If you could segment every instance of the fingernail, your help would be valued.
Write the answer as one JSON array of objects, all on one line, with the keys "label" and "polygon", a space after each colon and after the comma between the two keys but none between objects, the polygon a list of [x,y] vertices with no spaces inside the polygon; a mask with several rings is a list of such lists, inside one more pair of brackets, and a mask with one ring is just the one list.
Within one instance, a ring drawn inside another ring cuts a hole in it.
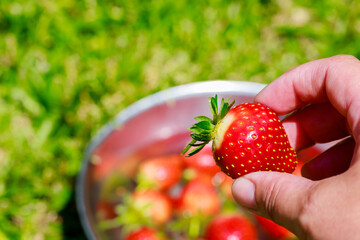
[{"label": "fingernail", "polygon": [[249,180],[245,178],[239,178],[233,183],[232,188],[232,192],[234,197],[238,204],[253,211],[256,211],[257,209],[255,198],[255,187],[254,183]]}]

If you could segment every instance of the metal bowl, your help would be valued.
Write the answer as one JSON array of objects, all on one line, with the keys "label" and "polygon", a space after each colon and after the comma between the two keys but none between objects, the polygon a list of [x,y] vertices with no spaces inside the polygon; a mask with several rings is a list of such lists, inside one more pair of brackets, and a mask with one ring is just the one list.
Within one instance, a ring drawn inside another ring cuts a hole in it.
[{"label": "metal bowl", "polygon": [[194,122],[194,117],[200,115],[211,115],[207,98],[216,94],[220,97],[235,99],[236,104],[253,101],[254,96],[266,85],[258,83],[235,81],[218,81],[199,82],[175,87],[165,90],[144,98],[131,105],[116,116],[113,121],[106,125],[88,145],[83,160],[83,166],[77,180],[77,205],[81,221],[86,234],[89,239],[103,239],[103,234],[98,229],[95,214],[96,207],[108,176],[116,169],[116,174],[126,176],[131,173],[141,159],[158,154],[179,153],[190,139],[188,129]]}]

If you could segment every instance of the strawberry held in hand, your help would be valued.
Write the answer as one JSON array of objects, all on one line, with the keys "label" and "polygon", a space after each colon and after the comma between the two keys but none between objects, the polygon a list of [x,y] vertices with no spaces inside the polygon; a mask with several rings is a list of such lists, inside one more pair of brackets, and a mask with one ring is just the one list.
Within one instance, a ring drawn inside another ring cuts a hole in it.
[{"label": "strawberry held in hand", "polygon": [[[210,98],[210,105],[213,119],[204,116],[200,116],[195,118],[199,122],[190,127],[192,140],[182,153],[183,154],[189,151],[188,155],[191,156],[198,152],[209,142],[213,140],[212,150],[215,161],[222,171],[234,179],[249,173],[257,171],[275,171],[291,173],[294,171],[297,163],[296,155],[288,140],[285,130],[275,112],[266,106],[259,103],[244,103],[234,107],[234,102],[230,103],[222,98],[220,106],[218,106],[217,96]],[[191,146],[196,148],[190,150]]]}]

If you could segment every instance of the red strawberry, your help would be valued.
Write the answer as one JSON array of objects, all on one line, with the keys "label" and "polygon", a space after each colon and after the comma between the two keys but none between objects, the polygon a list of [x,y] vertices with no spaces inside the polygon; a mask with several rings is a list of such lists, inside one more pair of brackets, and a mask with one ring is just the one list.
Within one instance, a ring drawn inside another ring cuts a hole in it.
[{"label": "red strawberry", "polygon": [[148,184],[152,188],[162,190],[166,190],[178,183],[182,176],[182,157],[179,155],[167,155],[169,156],[164,156],[147,159],[140,164],[137,176],[139,184]]},{"label": "red strawberry", "polygon": [[[228,100],[222,100],[219,107],[217,101],[217,96],[210,98],[210,103],[213,119],[203,116],[195,117],[199,122],[193,125],[190,129],[192,132],[191,136],[193,139],[186,148],[181,152],[184,154],[190,150],[189,155],[190,157],[200,151],[209,141],[213,140],[212,148],[214,159],[223,172],[235,179],[251,172],[260,171],[275,171],[292,173],[297,165],[296,155],[289,143],[285,130],[275,112],[266,106],[259,103],[244,103],[232,108],[234,102],[229,104]],[[191,150],[191,146],[196,148]]]},{"label": "red strawberry", "polygon": [[180,193],[180,196],[175,200],[177,210],[183,213],[192,215],[195,214],[200,213],[206,216],[212,215],[218,213],[220,210],[221,204],[219,196],[216,191],[215,187],[210,183],[206,181],[199,179],[191,180],[185,184]]},{"label": "red strawberry", "polygon": [[159,191],[155,190],[148,189],[146,190],[140,190],[134,191],[132,195],[132,199],[134,207],[141,210],[143,215],[151,219],[155,223],[159,225],[163,224],[168,221],[172,217],[172,213],[173,209],[171,199],[165,194]]},{"label": "red strawberry", "polygon": [[114,208],[115,208],[114,204],[112,204],[106,201],[101,200],[97,203],[96,208],[96,214],[100,221],[101,220],[105,220],[112,219],[116,217],[116,213]]},{"label": "red strawberry", "polygon": [[295,235],[285,228],[277,224],[270,220],[255,214],[254,215],[254,216],[257,222],[261,228],[268,236],[275,240],[284,239],[282,240],[288,239],[292,239],[296,236],[293,236]]},{"label": "red strawberry", "polygon": [[257,230],[253,223],[249,219],[244,216],[238,215],[223,215],[215,218],[210,222],[206,230],[206,240],[222,240],[226,239],[247,240],[256,240],[258,235]]},{"label": "red strawberry", "polygon": [[126,240],[164,240],[155,230],[147,227],[143,227],[130,233],[125,239]]}]

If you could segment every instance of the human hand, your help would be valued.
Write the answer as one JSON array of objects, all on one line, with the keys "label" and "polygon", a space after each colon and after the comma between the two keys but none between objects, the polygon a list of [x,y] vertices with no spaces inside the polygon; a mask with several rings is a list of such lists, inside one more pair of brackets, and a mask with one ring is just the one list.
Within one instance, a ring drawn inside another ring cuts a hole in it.
[{"label": "human hand", "polygon": [[333,240],[360,239],[360,93],[360,61],[352,56],[341,55],[313,61],[295,68],[284,74],[270,84],[256,96],[255,100],[268,106],[280,115],[295,112],[285,119],[283,123],[292,146],[298,151],[317,143],[323,143],[347,137],[341,144],[336,145],[303,166],[302,171],[302,177],[284,173],[268,172],[258,172],[249,174],[236,180],[233,185],[232,189],[235,200],[242,206],[287,228],[297,235],[301,239],[319,239]]}]

